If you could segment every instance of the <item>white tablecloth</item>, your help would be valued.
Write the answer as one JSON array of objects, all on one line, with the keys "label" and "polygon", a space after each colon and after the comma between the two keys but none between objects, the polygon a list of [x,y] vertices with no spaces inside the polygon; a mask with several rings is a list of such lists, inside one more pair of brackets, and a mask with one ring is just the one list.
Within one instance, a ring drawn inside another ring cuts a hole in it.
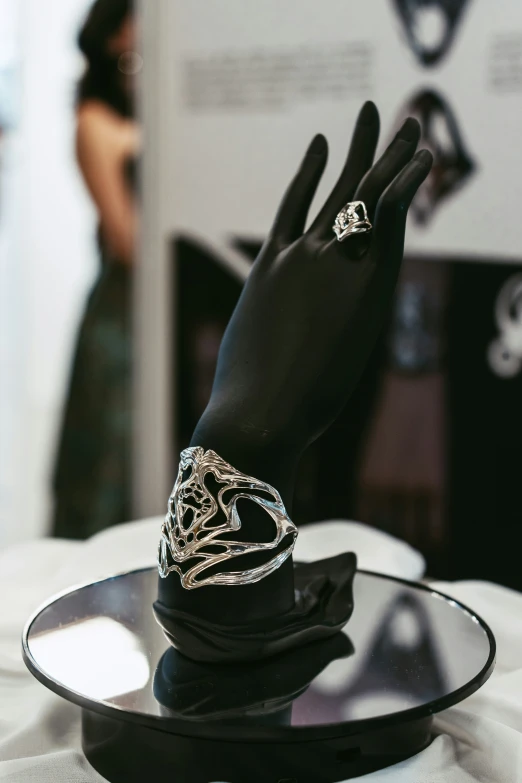
[{"label": "white tablecloth", "polygon": [[[0,781],[46,783],[95,783],[103,780],[84,759],[80,745],[80,710],[48,691],[29,675],[21,659],[20,640],[23,624],[35,608],[52,594],[72,585],[150,564],[154,561],[160,521],[156,519],[129,524],[103,533],[84,543],[46,539],[11,548],[0,555]],[[496,585],[479,582],[433,583],[435,587],[469,605],[489,623],[497,639],[497,665],[493,676],[481,690],[458,706],[440,714],[435,723],[438,735],[429,748],[406,762],[364,777],[368,783],[516,783],[522,780],[522,595]],[[412,579],[422,578],[424,564],[421,556],[403,543],[357,523],[331,522],[303,529],[298,539],[297,554],[298,559],[314,559],[341,551],[352,550],[358,553],[360,567]]]}]

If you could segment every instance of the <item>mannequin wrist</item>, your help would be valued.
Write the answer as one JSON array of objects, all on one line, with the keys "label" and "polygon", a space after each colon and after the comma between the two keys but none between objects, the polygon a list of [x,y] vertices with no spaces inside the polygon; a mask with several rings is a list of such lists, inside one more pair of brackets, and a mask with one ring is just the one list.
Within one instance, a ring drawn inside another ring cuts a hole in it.
[{"label": "mannequin wrist", "polygon": [[223,412],[207,409],[198,423],[191,440],[190,446],[202,446],[205,450],[212,449],[222,458],[238,470],[270,484],[279,492],[288,511],[291,509],[295,478],[300,454],[279,438],[270,437],[265,431],[261,431],[243,424],[245,420],[238,415],[234,417],[225,416]]}]

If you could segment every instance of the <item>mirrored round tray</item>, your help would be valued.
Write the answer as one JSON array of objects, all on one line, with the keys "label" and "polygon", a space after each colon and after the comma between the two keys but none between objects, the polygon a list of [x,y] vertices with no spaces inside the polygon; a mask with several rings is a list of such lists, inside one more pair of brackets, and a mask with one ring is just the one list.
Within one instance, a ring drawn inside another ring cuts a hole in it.
[{"label": "mirrored round tray", "polygon": [[495,642],[489,627],[469,608],[427,587],[359,570],[354,581],[354,612],[343,634],[255,664],[206,665],[189,660],[169,646],[151,611],[157,590],[157,570],[150,567],[71,589],[52,599],[29,619],[23,635],[23,655],[28,668],[43,685],[83,708],[83,748],[92,765],[111,781],[154,779],[154,775],[173,774],[178,783],[266,781],[292,783],[341,781],[399,761],[425,748],[431,740],[432,715],[455,704],[476,691],[490,677],[495,661]]}]

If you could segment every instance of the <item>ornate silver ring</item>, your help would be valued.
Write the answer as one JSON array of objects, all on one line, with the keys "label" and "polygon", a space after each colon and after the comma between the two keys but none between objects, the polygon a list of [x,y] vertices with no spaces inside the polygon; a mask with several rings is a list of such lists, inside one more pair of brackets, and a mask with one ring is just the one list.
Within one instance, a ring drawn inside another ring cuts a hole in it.
[{"label": "ornate silver ring", "polygon": [[372,229],[372,225],[368,219],[367,211],[364,202],[360,201],[348,202],[338,214],[332,228],[339,242],[343,241],[352,234],[365,233]]}]

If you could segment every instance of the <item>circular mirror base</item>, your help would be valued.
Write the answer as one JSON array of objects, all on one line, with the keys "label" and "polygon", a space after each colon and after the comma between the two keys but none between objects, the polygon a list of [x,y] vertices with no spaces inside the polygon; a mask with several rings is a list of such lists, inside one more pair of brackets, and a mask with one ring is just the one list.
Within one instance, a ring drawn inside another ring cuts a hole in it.
[{"label": "circular mirror base", "polygon": [[32,674],[48,688],[82,708],[84,753],[93,767],[112,783],[174,778],[179,783],[331,783],[348,780],[398,763],[425,749],[431,741],[433,715],[456,704],[479,689],[493,671],[496,644],[489,628],[472,610],[426,586],[358,570],[353,581],[354,612],[343,632],[261,661],[216,665],[191,660],[169,645],[152,612],[158,577],[154,568],[129,572],[71,589],[49,600],[27,623],[23,639],[23,657]]}]

